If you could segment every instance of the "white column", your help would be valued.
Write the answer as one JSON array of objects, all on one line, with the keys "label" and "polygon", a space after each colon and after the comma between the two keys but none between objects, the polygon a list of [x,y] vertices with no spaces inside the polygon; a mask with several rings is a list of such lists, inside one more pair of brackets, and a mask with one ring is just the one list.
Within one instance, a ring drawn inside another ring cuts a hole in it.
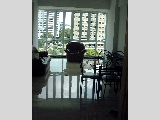
[{"label": "white column", "polygon": [[33,23],[33,38],[32,42],[33,46],[36,46],[34,47],[38,48],[38,5],[37,0],[33,0],[34,4],[34,11],[33,15],[34,15],[33,21],[32,25]]}]

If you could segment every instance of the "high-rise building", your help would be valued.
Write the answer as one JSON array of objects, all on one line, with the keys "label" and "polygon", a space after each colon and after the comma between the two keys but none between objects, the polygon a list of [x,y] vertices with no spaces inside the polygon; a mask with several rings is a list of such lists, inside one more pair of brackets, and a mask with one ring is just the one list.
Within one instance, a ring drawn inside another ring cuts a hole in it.
[{"label": "high-rise building", "polygon": [[[46,27],[47,23],[46,25],[47,21],[47,11],[45,10],[39,10],[38,15],[38,39],[42,38],[41,37],[42,34],[43,36],[43,33],[46,33]],[[48,14],[48,33],[51,33],[54,37],[54,29],[55,31],[54,25],[54,20],[55,22],[54,17],[55,12],[53,11],[49,11]],[[59,28],[60,30],[59,21],[59,12],[57,12],[57,17],[56,15],[57,19],[56,32],[56,37],[60,36],[59,35]]]},{"label": "high-rise building", "polygon": [[[105,39],[105,34],[106,18],[106,14],[100,13],[96,14],[92,13],[91,14],[90,20],[88,16],[89,16],[88,13],[83,13],[82,16],[82,25],[80,28],[79,24],[80,26],[80,13],[75,13],[74,16],[74,22],[73,35],[73,39],[79,39],[80,36],[79,31],[81,27],[81,37],[83,40],[87,40],[87,35],[89,35],[89,39],[91,40],[95,40],[97,36],[97,40],[100,41],[104,39]],[[89,24],[89,28],[88,30],[88,26]],[[97,19],[99,20],[96,20]],[[99,23],[96,23],[97,22]]]},{"label": "high-rise building", "polygon": [[[92,49],[96,47],[98,49],[96,50],[103,51],[104,49],[104,44],[103,40],[105,39],[106,18],[106,14],[104,13],[90,13],[90,16],[89,13],[82,13],[82,24],[80,24],[81,20],[80,22],[80,13],[75,13],[74,16],[74,22],[73,35],[73,39],[78,40],[80,36],[81,42],[83,39],[83,41],[87,40],[87,41],[97,40],[97,44],[94,42],[83,42],[83,44],[84,44],[86,48],[90,49],[90,48]],[[80,31],[82,32],[79,32]],[[89,37],[89,40],[88,39]]]}]

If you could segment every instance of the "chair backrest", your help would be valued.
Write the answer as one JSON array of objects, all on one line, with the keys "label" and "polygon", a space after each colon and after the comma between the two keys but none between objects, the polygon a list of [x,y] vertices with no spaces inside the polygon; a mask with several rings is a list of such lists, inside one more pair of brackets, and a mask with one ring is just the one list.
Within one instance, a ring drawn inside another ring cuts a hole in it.
[{"label": "chair backrest", "polygon": [[83,51],[81,50],[85,49],[85,47],[83,43],[77,42],[71,42],[66,45],[66,49],[70,49],[68,50],[72,52]]}]

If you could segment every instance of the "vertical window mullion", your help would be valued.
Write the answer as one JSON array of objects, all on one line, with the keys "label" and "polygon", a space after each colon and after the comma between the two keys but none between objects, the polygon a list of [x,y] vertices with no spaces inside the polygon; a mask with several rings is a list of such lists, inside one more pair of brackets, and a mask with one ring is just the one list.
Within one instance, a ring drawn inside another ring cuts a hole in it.
[{"label": "vertical window mullion", "polygon": [[79,27],[79,42],[81,42],[82,29],[82,12],[80,12],[80,16]]},{"label": "vertical window mullion", "polygon": [[48,40],[47,42],[48,36],[48,23],[49,11],[47,10],[46,25],[46,50],[47,52],[48,44]]},{"label": "vertical window mullion", "polygon": [[56,36],[57,34],[56,35],[57,31],[57,26],[56,28],[57,22],[57,11],[55,11],[54,14],[54,40],[56,40]]},{"label": "vertical window mullion", "polygon": [[74,16],[75,12],[72,12],[71,17],[71,38],[69,39],[73,40],[73,33],[74,21]]},{"label": "vertical window mullion", "polygon": [[91,13],[89,11],[88,16],[88,25],[87,38],[88,43],[90,39],[90,25],[91,17]]},{"label": "vertical window mullion", "polygon": [[62,40],[64,40],[65,30],[65,20],[66,12],[63,12],[63,25],[62,36]]},{"label": "vertical window mullion", "polygon": [[65,23],[66,11],[63,11],[63,24],[62,37],[62,41],[63,45],[62,50],[62,56],[64,53],[64,42],[65,30]]},{"label": "vertical window mullion", "polygon": [[97,50],[97,39],[98,27],[98,13],[96,13],[96,27],[95,40],[96,43],[95,44],[95,50]]},{"label": "vertical window mullion", "polygon": [[106,50],[106,44],[105,43],[107,42],[105,42],[107,38],[107,30],[108,18],[108,14],[106,14],[106,19],[105,32],[105,37],[104,46],[104,50]]}]

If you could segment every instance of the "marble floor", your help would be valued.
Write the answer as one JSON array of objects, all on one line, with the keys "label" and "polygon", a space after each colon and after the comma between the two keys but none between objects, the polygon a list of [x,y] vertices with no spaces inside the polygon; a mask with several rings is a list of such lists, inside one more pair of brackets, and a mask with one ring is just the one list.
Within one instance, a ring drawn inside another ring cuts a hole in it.
[{"label": "marble floor", "polygon": [[[89,78],[85,79],[82,83],[81,78],[81,72],[80,63],[70,63],[64,58],[52,58],[50,62],[50,69],[46,74],[45,76],[40,77],[36,80],[32,79],[32,115],[32,119],[35,120],[116,120],[116,117],[114,115],[110,114],[110,111],[113,110],[118,111],[119,101],[119,96],[120,90],[118,90],[115,94],[113,87],[108,85],[104,86],[102,82],[100,82],[101,87],[101,91],[97,93],[98,92],[96,92],[98,88],[97,84],[97,80],[91,79]],[[85,59],[83,62],[84,67],[84,71],[87,73],[93,73],[92,65],[94,61]],[[98,94],[99,98],[97,98],[97,94]]]}]

